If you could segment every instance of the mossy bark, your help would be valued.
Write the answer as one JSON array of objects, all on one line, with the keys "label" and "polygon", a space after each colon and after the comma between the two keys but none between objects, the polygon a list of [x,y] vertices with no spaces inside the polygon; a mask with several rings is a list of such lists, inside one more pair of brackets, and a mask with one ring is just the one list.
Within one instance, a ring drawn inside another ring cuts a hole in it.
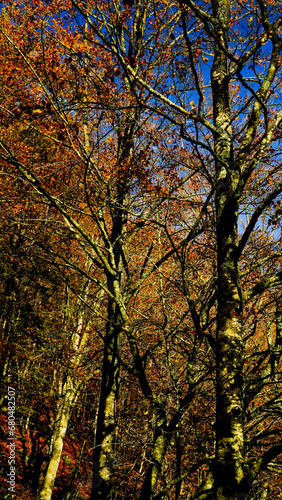
[{"label": "mossy bark", "polygon": [[241,314],[243,306],[241,296],[237,257],[238,237],[237,229],[238,223],[238,197],[240,178],[239,168],[233,157],[231,117],[230,112],[229,79],[227,62],[228,38],[228,29],[230,22],[230,0],[220,0],[213,3],[213,15],[215,22],[214,58],[211,75],[213,98],[213,111],[215,130],[214,138],[216,169],[217,263],[218,267],[218,314],[217,337],[217,399],[215,496],[217,500],[237,499],[243,474],[243,454],[244,446],[243,423],[243,382],[242,378],[243,356]]},{"label": "mossy bark", "polygon": [[67,431],[69,421],[72,411],[74,402],[76,397],[77,389],[74,385],[70,377],[68,377],[63,388],[62,400],[59,406],[56,418],[52,440],[52,446],[50,459],[39,496],[40,500],[51,500],[52,494],[57,473],[61,458],[65,436]]},{"label": "mossy bark", "polygon": [[153,498],[157,482],[162,468],[165,455],[168,445],[167,430],[165,402],[155,402],[156,425],[154,435],[154,440],[152,457],[150,466],[148,468],[144,482],[142,486],[140,497],[141,500],[150,500]]},{"label": "mossy bark", "polygon": [[109,320],[106,335],[101,386],[98,413],[95,432],[95,437],[93,457],[93,475],[91,499],[108,499],[111,492],[111,480],[115,455],[116,411],[117,407],[120,373],[120,364],[119,360],[121,349],[122,335],[122,331],[119,325],[119,319],[116,303],[109,304]]}]

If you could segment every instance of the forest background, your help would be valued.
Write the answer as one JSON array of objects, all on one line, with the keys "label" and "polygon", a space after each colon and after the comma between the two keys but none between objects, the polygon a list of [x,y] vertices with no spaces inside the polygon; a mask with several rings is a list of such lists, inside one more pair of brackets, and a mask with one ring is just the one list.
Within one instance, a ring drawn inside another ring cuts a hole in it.
[{"label": "forest background", "polygon": [[[11,1],[1,2],[0,31],[0,233],[1,399],[1,495],[5,500],[122,499],[262,500],[282,498],[282,412],[281,359],[282,348],[281,191],[282,84],[281,61],[282,33],[282,2],[275,0],[239,1],[69,0]],[[7,436],[14,437],[15,457]],[[15,402],[15,428],[13,424],[12,403]]]}]

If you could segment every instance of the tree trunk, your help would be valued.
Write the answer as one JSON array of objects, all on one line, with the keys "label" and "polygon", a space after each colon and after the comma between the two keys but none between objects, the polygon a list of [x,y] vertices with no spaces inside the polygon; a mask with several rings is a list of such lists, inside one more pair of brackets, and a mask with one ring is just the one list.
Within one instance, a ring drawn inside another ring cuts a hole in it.
[{"label": "tree trunk", "polygon": [[[127,111],[118,132],[117,157],[117,178],[113,185],[109,203],[111,211],[112,226],[110,237],[105,229],[106,225],[101,209],[101,215],[99,219],[99,225],[108,255],[109,266],[114,272],[105,271],[107,278],[107,287],[109,291],[106,333],[105,340],[100,397],[95,434],[95,439],[93,457],[93,476],[91,496],[91,500],[112,498],[113,486],[111,482],[114,460],[115,462],[116,415],[120,378],[120,361],[124,319],[121,309],[123,306],[122,281],[128,279],[128,267],[122,244],[123,229],[127,222],[128,214],[126,207],[126,200],[131,182],[130,173],[130,163],[134,146],[135,130],[139,111]],[[130,96],[131,92],[129,83],[125,78],[125,86]],[[128,106],[132,106],[129,98]],[[128,166],[125,172],[124,165]]]},{"label": "tree trunk", "polygon": [[[50,442],[50,460],[48,465],[40,492],[40,500],[51,500],[54,485],[62,453],[64,441],[74,405],[78,395],[79,387],[81,382],[79,379],[75,380],[73,374],[76,368],[79,364],[83,355],[83,350],[88,338],[88,333],[87,328],[83,331],[83,325],[85,309],[83,304],[82,309],[79,313],[77,327],[72,336],[71,341],[71,346],[75,353],[70,362],[72,375],[67,374],[63,385],[61,394],[58,394],[60,401],[55,419],[55,423],[52,436]],[[90,284],[89,282],[84,291],[84,299],[87,299]]]},{"label": "tree trunk", "polygon": [[216,129],[214,136],[216,165],[216,205],[217,227],[218,301],[217,348],[217,391],[216,428],[217,432],[216,443],[215,496],[217,500],[238,499],[239,484],[243,477],[242,463],[243,459],[243,415],[242,372],[243,358],[241,318],[243,305],[241,298],[237,257],[238,237],[237,231],[238,217],[238,188],[240,177],[237,165],[233,158],[232,139],[232,131],[230,117],[229,82],[226,53],[224,49],[228,50],[228,28],[230,20],[230,0],[220,0],[213,4],[215,27],[214,60],[211,73],[212,85],[214,122]]},{"label": "tree trunk", "polygon": [[100,396],[97,420],[95,432],[95,439],[93,457],[93,476],[91,496],[91,500],[109,498],[111,490],[111,478],[113,471],[113,465],[115,458],[115,441],[116,419],[116,408],[118,399],[118,395],[120,375],[120,359],[122,335],[122,331],[119,324],[119,316],[116,303],[109,301],[108,314],[109,321],[108,321],[104,351],[104,355]]},{"label": "tree trunk", "polygon": [[140,500],[151,500],[153,497],[158,478],[161,471],[165,454],[168,446],[166,417],[165,402],[157,402],[156,405],[156,426],[154,436],[153,454],[151,463],[147,471],[145,479],[143,483],[140,496]]},{"label": "tree trunk", "polygon": [[73,382],[69,376],[64,384],[62,401],[60,403],[53,435],[51,439],[52,441],[51,456],[40,493],[40,500],[51,500],[54,485],[60,461],[65,437],[75,398],[77,394],[77,387],[73,385]]}]

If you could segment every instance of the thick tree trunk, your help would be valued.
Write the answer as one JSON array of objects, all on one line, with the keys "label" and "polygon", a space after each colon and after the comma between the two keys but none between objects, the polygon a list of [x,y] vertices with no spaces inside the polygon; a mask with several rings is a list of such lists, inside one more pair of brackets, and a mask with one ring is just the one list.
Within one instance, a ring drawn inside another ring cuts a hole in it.
[{"label": "thick tree trunk", "polygon": [[111,479],[113,471],[113,466],[115,457],[116,410],[118,397],[120,374],[120,358],[121,350],[122,334],[116,303],[110,302],[108,311],[109,319],[107,328],[105,344],[101,386],[98,413],[96,424],[94,449],[93,456],[93,474],[91,500],[110,498],[111,490]]},{"label": "thick tree trunk", "polygon": [[243,435],[243,393],[242,368],[243,360],[241,316],[243,307],[240,288],[237,257],[238,236],[237,232],[238,216],[238,206],[237,193],[240,176],[237,165],[233,158],[231,121],[230,121],[229,80],[226,54],[224,50],[228,48],[228,28],[230,20],[230,0],[220,0],[213,3],[214,17],[216,21],[215,30],[214,59],[211,76],[212,80],[214,123],[217,131],[214,136],[216,160],[216,205],[217,223],[218,307],[217,346],[217,402],[215,496],[216,500],[237,499],[243,474],[242,466],[244,442]]},{"label": "thick tree trunk", "polygon": [[[240,289],[237,276],[236,263],[233,256],[235,241],[230,237],[229,242],[224,237],[224,224],[222,220],[218,228],[218,268],[218,320],[217,343],[217,430],[216,469],[216,475],[215,479],[217,499],[237,499],[239,488],[239,484],[243,477],[242,465],[244,444],[243,435],[243,387],[242,372],[243,356],[241,323],[240,319],[241,309]],[[221,218],[226,219],[226,227],[231,223],[230,218],[221,214]]]},{"label": "thick tree trunk", "polygon": [[[117,157],[117,178],[113,186],[109,200],[112,222],[112,227],[110,237],[105,229],[106,225],[102,214],[99,220],[101,232],[108,252],[109,267],[115,272],[106,271],[107,279],[107,287],[110,292],[108,302],[107,320],[100,397],[96,423],[93,459],[93,474],[91,500],[106,499],[113,498],[113,487],[112,483],[113,465],[115,460],[116,438],[116,415],[120,378],[120,361],[123,330],[125,322],[121,309],[124,308],[121,283],[128,278],[128,269],[122,245],[123,228],[127,221],[128,214],[126,207],[126,200],[130,184],[130,164],[134,143],[136,122],[137,124],[138,112],[133,111],[126,114],[118,132]],[[130,95],[131,90],[129,82],[125,81],[125,85]]]}]

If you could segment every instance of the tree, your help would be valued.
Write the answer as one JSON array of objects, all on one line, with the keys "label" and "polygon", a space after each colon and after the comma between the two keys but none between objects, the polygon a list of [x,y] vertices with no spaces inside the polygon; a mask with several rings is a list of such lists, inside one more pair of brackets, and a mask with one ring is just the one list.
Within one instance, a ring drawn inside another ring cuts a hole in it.
[{"label": "tree", "polygon": [[[51,208],[92,262],[92,271],[87,273],[64,252],[56,252],[56,259],[91,280],[109,298],[101,314],[105,318],[104,355],[94,457],[94,480],[99,466],[98,489],[93,482],[92,498],[108,498],[118,493],[113,478],[121,367],[136,380],[154,414],[155,424],[152,434],[151,463],[144,474],[140,497],[161,498],[176,485],[176,495],[180,496],[179,486],[204,463],[207,468],[201,485],[193,487],[192,498],[238,499],[259,494],[257,479],[265,468],[272,466],[282,449],[275,422],[280,410],[280,387],[276,375],[280,369],[281,238],[278,220],[282,187],[280,154],[282,113],[279,108],[281,92],[281,7],[279,2],[262,0],[233,4],[228,1],[194,3],[190,0],[175,2],[114,2],[73,0],[58,7],[54,1],[41,6],[46,15],[39,31],[26,43],[34,17],[43,15],[27,1],[20,7],[6,6],[3,40],[22,60],[17,78],[29,75],[29,84],[19,89],[21,98],[8,91],[3,107],[5,132],[2,136],[0,156],[7,172],[12,168],[23,182],[27,182]],[[183,472],[179,449],[175,476],[166,482],[162,475],[166,460],[172,463],[169,440],[192,414],[188,404],[193,400],[200,416],[209,389],[214,392],[216,402],[215,455],[209,445],[209,453]],[[42,154],[49,143],[73,165],[68,182],[47,165],[41,173],[35,169],[43,165]],[[162,335],[161,346],[167,345],[166,356],[159,352],[157,335],[152,347],[148,339],[143,346],[136,333],[143,327],[139,313]],[[142,294],[150,282],[156,288],[155,311],[151,311]],[[180,359],[187,358],[187,384],[181,392]],[[18,119],[19,128],[29,121],[29,132],[16,132],[9,121],[10,115]],[[170,286],[176,295],[181,313],[177,316],[169,294]],[[170,378],[157,385],[156,376],[168,367]],[[31,128],[37,139],[32,151],[36,159],[32,161],[30,146]],[[142,247],[139,269],[135,267],[136,249]],[[181,348],[179,340],[188,331],[188,346]],[[267,314],[266,322],[257,314],[263,306]],[[82,188],[77,197],[72,194],[75,183]],[[157,236],[160,253],[149,241]],[[169,386],[174,385],[179,392],[174,400]],[[175,357],[175,373],[170,368],[171,352]],[[135,301],[138,305],[137,317],[132,308]],[[67,197],[61,188],[67,184]],[[171,417],[166,417],[169,404]]]},{"label": "tree", "polygon": [[[165,11],[167,21],[161,26],[153,10],[146,16],[152,4],[115,5],[108,12],[105,5],[88,4],[87,8],[78,2],[72,2],[87,20],[94,33],[113,55],[129,77],[137,102],[152,109],[179,128],[179,135],[189,143],[202,164],[203,172],[211,182],[216,214],[215,229],[217,244],[217,333],[216,342],[217,376],[217,440],[213,487],[215,498],[235,498],[248,492],[253,481],[246,482],[246,465],[244,461],[244,407],[242,315],[245,301],[269,288],[281,285],[281,271],[257,282],[251,291],[242,290],[239,267],[242,253],[261,216],[280,194],[282,187],[278,177],[280,166],[279,156],[281,113],[276,107],[279,101],[281,52],[281,28],[280,5],[275,2],[258,1],[250,6],[255,15],[249,20],[246,7],[239,4],[235,6],[228,2],[220,2],[202,5],[190,1],[164,5],[158,12],[159,20]],[[188,63],[186,72],[187,82],[195,84],[190,93],[193,98],[188,109],[185,105],[187,92],[182,90],[180,77],[174,87],[174,65],[163,59],[165,78],[156,77],[153,81],[146,76],[146,65],[153,64],[170,49],[180,67],[186,55]],[[266,185],[268,189],[258,194],[251,218],[243,234],[239,240],[239,212],[253,188]],[[142,47],[145,54],[142,65],[133,64],[130,50],[134,52],[138,30],[127,31],[127,22],[137,26],[141,17],[145,25],[150,17],[151,31],[144,32]],[[175,49],[179,38],[185,46],[180,57]],[[210,86],[209,103],[202,89]],[[252,44],[248,36],[254,28],[256,36]],[[278,442],[273,449],[273,454],[282,452]],[[121,35],[129,41],[125,47],[120,43]],[[210,66],[210,78],[205,72],[203,64]],[[272,154],[274,144],[277,154]],[[213,141],[213,145],[208,141],[209,136]]]},{"label": "tree", "polygon": [[[22,41],[22,31],[31,32],[37,10],[30,12],[28,4],[21,10],[12,7],[4,13],[5,23],[2,32],[4,39],[12,48],[12,54],[19,54],[23,64],[11,87],[17,101],[11,98],[18,122],[17,131],[9,119],[9,98],[5,102],[3,149],[9,173],[34,187],[36,193],[35,204],[46,204],[53,212],[48,218],[52,226],[57,221],[56,233],[67,239],[76,251],[82,250],[93,264],[87,272],[60,242],[36,242],[43,253],[42,257],[57,266],[71,268],[98,286],[108,297],[107,307],[103,304],[101,317],[105,319],[104,352],[99,405],[96,422],[94,456],[94,494],[107,495],[112,474],[112,464],[114,460],[114,440],[116,425],[116,408],[118,396],[122,336],[126,334],[134,360],[135,367],[147,398],[153,395],[145,376],[135,340],[132,335],[132,320],[127,308],[129,301],[144,282],[171,254],[170,250],[154,264],[153,257],[158,257],[148,238],[147,222],[154,221],[158,207],[167,199],[166,190],[171,194],[184,183],[171,174],[172,169],[169,164],[165,174],[161,174],[162,164],[158,162],[148,170],[148,161],[153,163],[153,151],[157,143],[159,124],[150,123],[142,129],[150,117],[146,111],[141,117],[139,107],[135,107],[126,76],[119,79],[120,100],[111,95],[109,82],[102,89],[108,97],[105,104],[100,94],[101,75],[105,75],[111,60],[105,57],[105,62],[100,66],[101,58],[97,59],[97,46],[91,53],[87,40],[88,23],[77,33],[76,44],[65,45],[67,29],[58,22],[56,37],[53,44],[53,27],[47,24],[49,8],[43,5],[39,16],[45,15],[45,22],[36,34],[32,33],[32,43],[26,46]],[[131,256],[131,247],[142,238],[146,242],[141,264],[142,273],[133,283],[128,260]],[[54,477],[45,485],[52,462],[51,458],[41,495],[50,496]],[[60,156],[66,147],[67,166],[60,169],[60,174],[54,172],[60,164]],[[158,419],[163,420],[163,402],[154,397]],[[46,145],[51,146],[56,162],[46,163]],[[30,84],[17,89],[17,81],[22,81],[27,72]],[[68,67],[67,78],[64,71],[60,72],[59,60],[63,58]],[[77,198],[72,194],[75,185],[84,187]],[[94,59],[100,61],[94,79],[90,69],[95,67]],[[32,167],[36,165],[42,170],[38,177]],[[14,154],[15,144],[19,144],[19,156]],[[111,70],[107,76],[111,82],[115,74]],[[103,111],[97,110],[96,98]],[[97,122],[98,134],[92,122]],[[61,453],[62,440],[58,435]],[[97,466],[99,470],[97,490]],[[70,100],[65,104],[66,94]],[[58,47],[58,36],[62,41]],[[82,47],[85,52],[82,59]],[[155,182],[160,175],[160,182]],[[58,72],[54,73],[54,65]]]}]

